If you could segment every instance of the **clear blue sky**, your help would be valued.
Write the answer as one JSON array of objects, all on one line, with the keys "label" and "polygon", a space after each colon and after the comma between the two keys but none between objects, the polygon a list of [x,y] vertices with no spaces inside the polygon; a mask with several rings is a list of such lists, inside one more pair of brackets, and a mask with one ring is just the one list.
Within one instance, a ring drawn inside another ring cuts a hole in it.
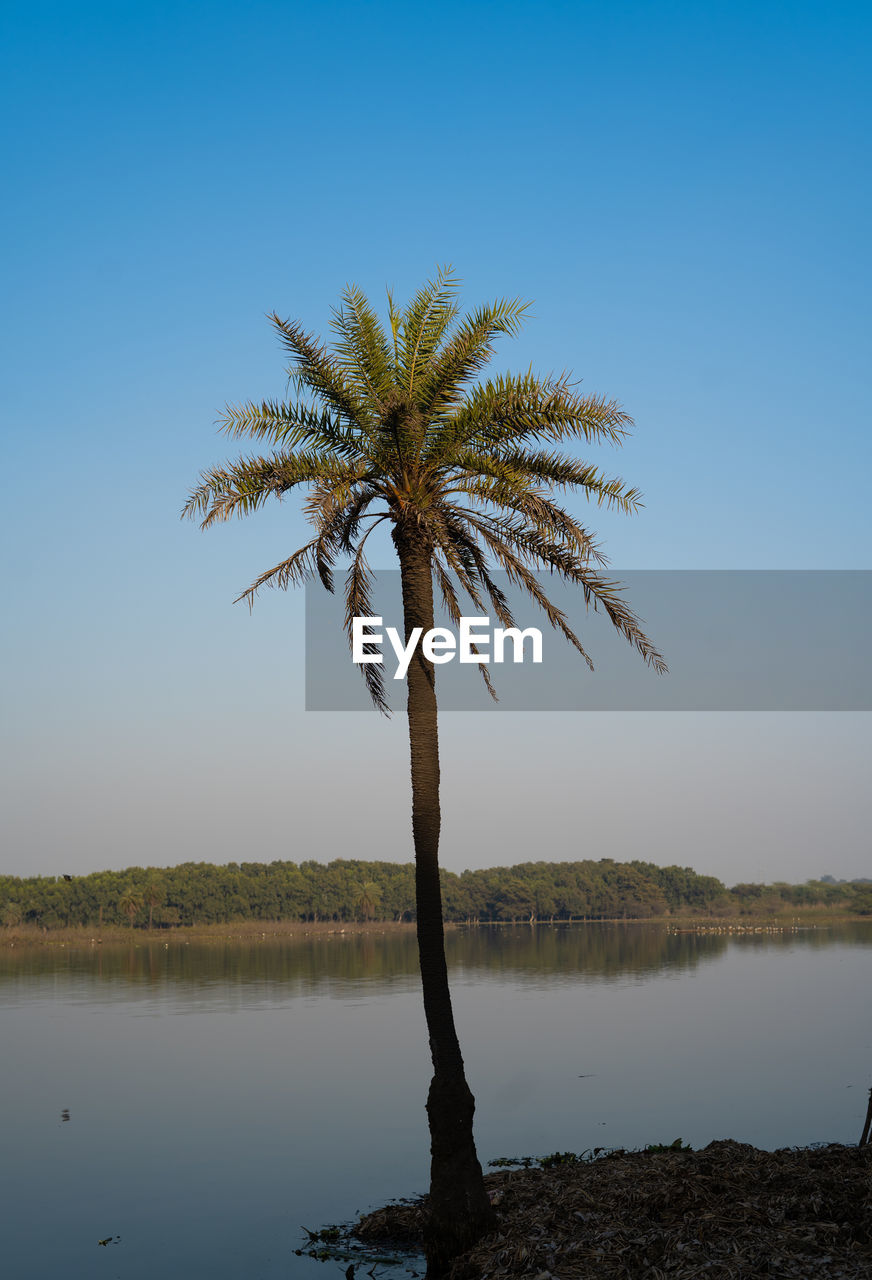
[{"label": "clear blue sky", "polygon": [[[637,518],[595,516],[615,568],[869,568],[869,55],[872,10],[858,3],[330,3],[8,3],[0,15],[0,81],[4,102],[3,567],[4,572],[2,870],[26,875],[189,860],[411,856],[403,724],[374,717],[303,712],[302,599],[266,596],[251,617],[232,598],[304,537],[294,503],[203,535],[177,515],[198,470],[232,453],[213,426],[223,402],[283,393],[283,362],[263,313],[275,309],[323,332],[344,283],[354,280],[379,301],[387,284],[403,299],[440,263],[454,262],[469,306],[505,293],[534,300],[524,335],[504,345],[494,368],[573,369],[588,389],[620,398],[638,425],[620,455],[597,458],[642,488],[647,506]],[[540,857],[652,857],[736,880],[869,875],[869,715],[511,714],[444,716],[444,863],[455,870]]]}]

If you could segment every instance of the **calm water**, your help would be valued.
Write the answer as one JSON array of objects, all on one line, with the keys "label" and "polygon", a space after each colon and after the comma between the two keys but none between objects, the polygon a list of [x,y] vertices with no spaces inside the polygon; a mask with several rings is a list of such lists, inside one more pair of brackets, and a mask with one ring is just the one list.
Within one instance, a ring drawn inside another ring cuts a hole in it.
[{"label": "calm water", "polygon": [[[0,953],[0,1063],[2,1071],[0,1196],[4,1266],[10,1277],[95,1279],[327,1277],[342,1271],[294,1256],[305,1227],[350,1218],[357,1210],[425,1189],[428,1161],[424,1102],[430,1072],[412,938],[374,936],[195,946],[161,941],[129,948]],[[695,1146],[725,1136],[767,1147],[859,1139],[872,1075],[872,1031],[868,1010],[872,925],[734,938],[667,934],[659,926],[585,926],[558,928],[483,928],[448,936],[456,1015],[477,1108],[477,1141],[483,1162],[494,1157],[684,1139]]]}]

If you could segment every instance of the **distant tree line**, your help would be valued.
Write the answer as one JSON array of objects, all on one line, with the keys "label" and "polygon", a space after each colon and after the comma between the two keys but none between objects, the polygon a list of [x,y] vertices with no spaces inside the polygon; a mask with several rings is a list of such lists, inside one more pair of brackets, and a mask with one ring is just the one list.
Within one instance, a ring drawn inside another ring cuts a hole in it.
[{"label": "distant tree line", "polygon": [[[6,927],[31,924],[45,928],[117,925],[148,929],[197,924],[222,924],[247,920],[346,921],[414,921],[414,867],[410,864],[338,860],[325,864],[314,862],[230,863],[222,866],[200,862],[159,869],[132,867],[122,871],[103,871],[81,876],[0,877],[0,923]],[[872,915],[872,885],[868,881],[744,884],[728,889],[718,879],[676,866],[663,868],[641,861],[622,863],[606,859],[566,863],[539,862],[462,873],[442,872],[445,919],[455,922],[561,921],[635,919],[678,915],[719,917],[781,913],[792,908],[826,908],[850,914]]]}]

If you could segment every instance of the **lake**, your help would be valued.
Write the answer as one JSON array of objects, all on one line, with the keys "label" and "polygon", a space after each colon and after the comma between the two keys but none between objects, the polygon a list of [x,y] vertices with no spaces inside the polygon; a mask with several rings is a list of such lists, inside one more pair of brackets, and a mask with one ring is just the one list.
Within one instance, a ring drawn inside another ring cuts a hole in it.
[{"label": "lake", "polygon": [[[3,1256],[9,1275],[120,1280],[327,1277],[342,1270],[295,1256],[304,1232],[392,1199],[426,1190],[429,1157],[425,1109],[429,1064],[413,935],[390,932],[199,944],[136,933],[131,946],[2,950],[0,957]],[[766,1147],[859,1140],[872,1076],[872,1035],[867,1002],[872,923],[741,935],[674,933],[655,925],[493,926],[451,931],[447,938],[458,1029],[477,1106],[476,1131],[480,1159],[683,1140],[697,1147],[724,1136]]]}]

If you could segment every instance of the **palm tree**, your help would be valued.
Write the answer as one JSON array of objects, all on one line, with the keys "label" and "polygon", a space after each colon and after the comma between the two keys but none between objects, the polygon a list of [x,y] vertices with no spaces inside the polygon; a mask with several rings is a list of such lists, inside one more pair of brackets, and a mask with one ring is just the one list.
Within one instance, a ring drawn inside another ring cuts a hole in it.
[{"label": "palm tree", "polygon": [[[664,665],[614,584],[596,570],[605,563],[591,534],[553,497],[555,491],[577,490],[599,504],[631,513],[639,504],[639,492],[553,446],[568,440],[620,444],[632,421],[615,401],[579,394],[568,377],[506,376],[479,382],[498,336],[517,333],[527,307],[504,299],[462,317],[451,271],[440,271],[400,311],[388,292],[388,331],[360,289],[349,285],[332,317],[333,347],[274,313],[269,317],[289,358],[292,399],[227,406],[220,421],[226,434],[265,442],[271,450],[202,472],[182,514],[202,517],[202,527],[254,512],[269,500],[305,486],[304,509],[316,536],[259,577],[239,596],[251,605],[260,588],[295,586],[316,576],[333,592],[336,561],[350,559],[345,578],[346,625],[350,637],[354,617],[371,615],[372,575],[364,549],[373,530],[387,521],[400,566],[406,642],[417,626],[428,632],[434,625],[434,579],[455,626],[460,620],[458,585],[482,612],[485,597],[504,626],[514,623],[507,597],[492,576],[496,567],[527,592],[590,665],[582,643],[543,591],[534,570],[547,568],[578,587],[655,669]],[[419,959],[433,1070],[427,1104],[432,1154],[427,1244],[428,1276],[436,1276],[493,1223],[473,1138],[474,1099],[467,1083],[453,1017],[446,966],[438,859],[440,823],[437,705],[433,666],[419,649],[408,668],[407,679]],[[388,711],[381,665],[360,666],[375,706]]]},{"label": "palm tree", "polygon": [[367,881],[361,885],[355,906],[357,911],[362,915],[363,919],[367,921],[374,916],[381,900],[381,890],[378,884],[372,881]]},{"label": "palm tree", "polygon": [[118,901],[118,909],[127,915],[130,927],[132,928],[134,919],[141,909],[142,905],[142,901],[139,895],[133,889],[126,889]]},{"label": "palm tree", "polygon": [[151,933],[153,926],[153,916],[154,908],[164,902],[165,892],[164,886],[156,880],[149,880],[145,887],[143,895],[145,903],[149,909],[148,929]]}]

